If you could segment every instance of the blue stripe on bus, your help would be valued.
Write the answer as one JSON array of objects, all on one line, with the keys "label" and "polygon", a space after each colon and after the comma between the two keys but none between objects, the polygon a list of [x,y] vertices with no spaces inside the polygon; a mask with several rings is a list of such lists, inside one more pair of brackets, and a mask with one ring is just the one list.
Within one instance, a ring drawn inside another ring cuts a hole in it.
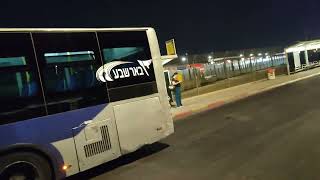
[{"label": "blue stripe on bus", "polygon": [[41,144],[45,143],[49,143],[73,137],[72,128],[77,127],[85,121],[94,119],[106,106],[106,104],[95,106],[86,108],[75,110],[57,114],[31,119],[15,123],[0,126],[0,134],[3,138],[0,142],[0,146],[16,143],[37,143]]},{"label": "blue stripe on bus", "polygon": [[21,144],[29,144],[38,146],[50,152],[52,156],[56,159],[58,164],[63,164],[63,160],[61,155],[59,152],[51,143],[59,141],[70,138],[73,138],[73,133],[72,128],[77,127],[85,121],[94,119],[108,104],[99,105],[75,110],[52,115],[41,117],[31,119],[23,121],[10,124],[2,125],[0,127],[0,135],[2,138],[0,142],[0,150],[8,147],[12,145]]}]

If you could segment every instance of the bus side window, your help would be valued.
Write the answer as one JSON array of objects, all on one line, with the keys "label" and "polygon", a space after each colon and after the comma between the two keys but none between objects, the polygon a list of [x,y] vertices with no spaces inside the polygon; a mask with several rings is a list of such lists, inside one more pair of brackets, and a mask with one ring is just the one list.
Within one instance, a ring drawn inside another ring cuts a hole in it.
[{"label": "bus side window", "polygon": [[10,123],[46,115],[42,93],[34,54],[31,38],[29,33],[0,33],[0,86],[1,84],[0,93],[0,97],[1,101],[0,106],[0,124]]},{"label": "bus side window", "polygon": [[102,66],[98,45],[95,33],[34,33],[33,36],[35,43],[36,50],[43,80],[44,87],[48,110],[49,114],[58,113],[87,107],[102,104],[109,102],[106,86],[105,84],[96,80],[95,73],[98,68]]},{"label": "bus side window", "polygon": [[[127,64],[114,67],[110,71],[114,80],[107,82],[109,96],[111,102],[150,95],[158,92],[155,77],[155,73],[153,67],[152,59],[147,36],[146,31],[140,31],[136,32],[102,32],[98,33],[99,42],[100,44],[103,57],[104,64],[122,62],[128,63]],[[116,78],[115,71],[122,73],[126,71],[126,76],[124,77],[120,75],[120,78]],[[147,65],[142,67],[144,61]]]}]

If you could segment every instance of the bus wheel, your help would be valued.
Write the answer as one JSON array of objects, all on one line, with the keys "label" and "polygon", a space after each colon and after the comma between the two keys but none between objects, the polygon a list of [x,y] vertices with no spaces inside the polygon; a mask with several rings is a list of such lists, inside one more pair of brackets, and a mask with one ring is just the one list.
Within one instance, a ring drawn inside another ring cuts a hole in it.
[{"label": "bus wheel", "polygon": [[3,180],[51,180],[52,178],[52,172],[49,164],[47,160],[33,153],[25,152],[21,152],[23,153],[14,153],[0,157],[0,179]]}]

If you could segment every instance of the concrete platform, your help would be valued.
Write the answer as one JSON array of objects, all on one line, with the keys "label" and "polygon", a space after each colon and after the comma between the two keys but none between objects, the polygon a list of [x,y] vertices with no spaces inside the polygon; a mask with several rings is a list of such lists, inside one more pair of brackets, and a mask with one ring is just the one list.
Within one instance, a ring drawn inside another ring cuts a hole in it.
[{"label": "concrete platform", "polygon": [[320,75],[320,68],[317,68],[306,71],[300,72],[295,74],[278,76],[275,80],[262,80],[249,83],[229,88],[201,95],[183,99],[182,102],[183,106],[178,108],[172,108],[171,111],[173,119],[176,120],[184,118],[194,114],[216,108],[235,101],[263,92],[298,81],[315,76]]}]

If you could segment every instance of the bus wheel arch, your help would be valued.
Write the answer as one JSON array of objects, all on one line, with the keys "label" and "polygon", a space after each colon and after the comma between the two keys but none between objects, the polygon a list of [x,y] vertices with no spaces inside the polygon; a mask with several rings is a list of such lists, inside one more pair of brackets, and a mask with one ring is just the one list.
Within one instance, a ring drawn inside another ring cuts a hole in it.
[{"label": "bus wheel arch", "polygon": [[[12,158],[14,160],[19,160],[14,157],[14,156],[18,156],[19,159],[22,155],[32,156],[30,157],[33,158],[38,159],[36,160],[42,159],[47,163],[50,170],[51,178],[51,179],[55,179],[57,175],[59,170],[56,167],[54,162],[47,153],[42,150],[39,149],[34,147],[29,147],[25,145],[21,146],[12,148],[12,147],[4,151],[1,151],[0,154],[0,176],[1,178],[1,173],[6,169],[5,164],[1,164],[4,163],[8,163],[2,161],[8,161],[7,157],[8,158]],[[33,164],[31,162],[30,165],[37,166]],[[10,165],[13,165],[17,163],[14,163]]]}]

